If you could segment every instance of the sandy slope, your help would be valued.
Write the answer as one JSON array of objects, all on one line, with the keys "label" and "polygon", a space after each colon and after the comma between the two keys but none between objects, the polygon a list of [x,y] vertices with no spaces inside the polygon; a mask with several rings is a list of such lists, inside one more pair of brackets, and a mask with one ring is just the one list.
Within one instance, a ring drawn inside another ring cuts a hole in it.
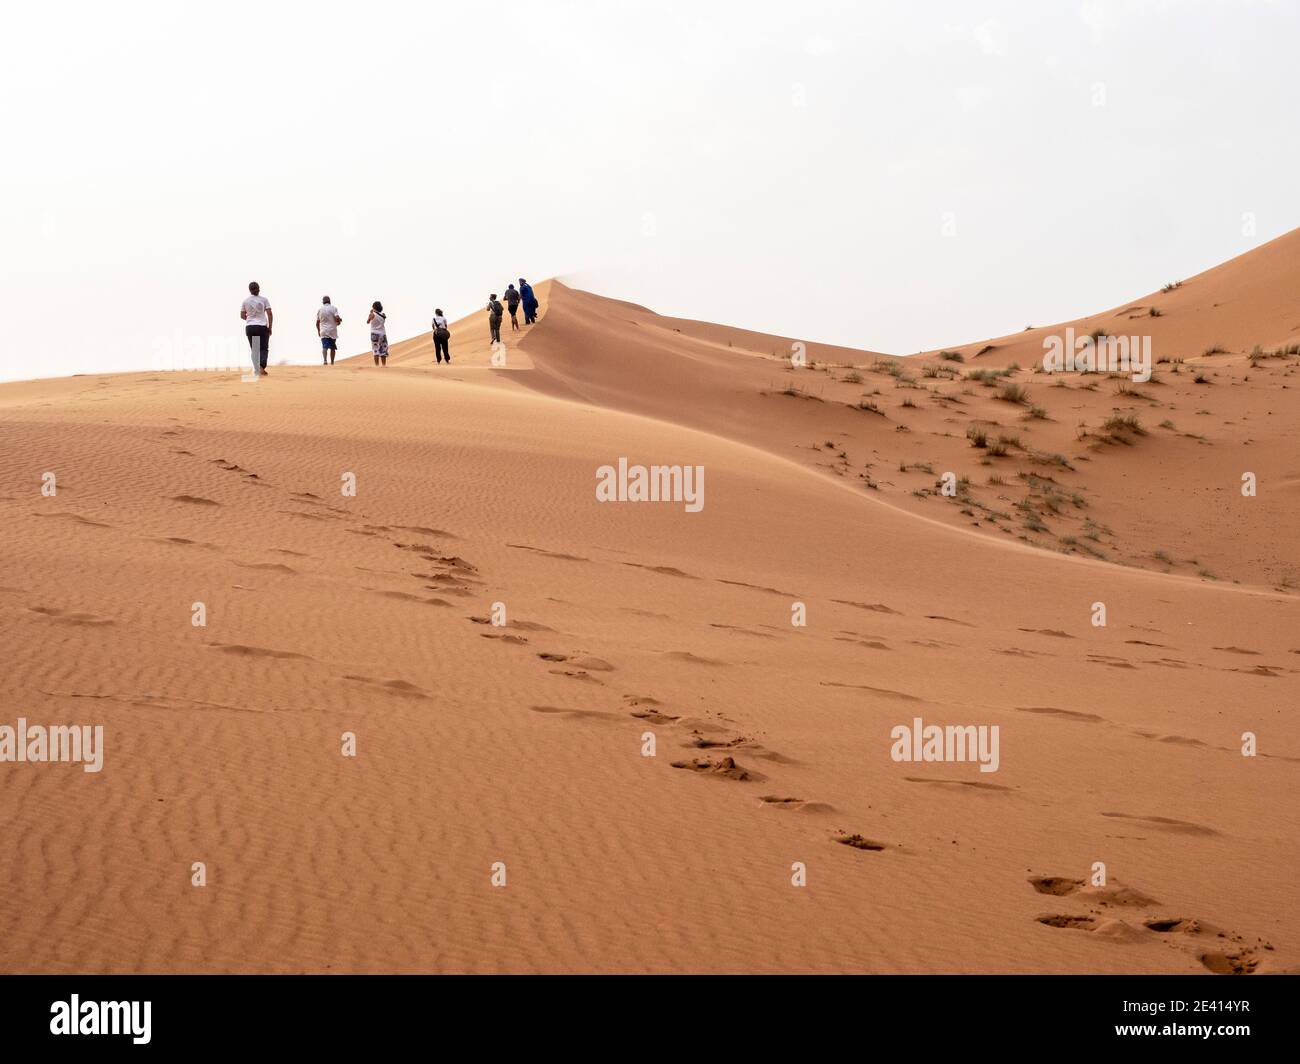
[{"label": "sandy slope", "polygon": [[[451,369],[432,367],[427,338],[396,345],[386,371],[361,358],[328,370],[280,368],[258,385],[213,373],[85,378],[0,387],[6,549],[0,574],[0,630],[10,651],[3,720],[103,723],[108,744],[101,774],[66,765],[0,765],[0,794],[9,844],[0,853],[0,968],[9,971],[1133,971],[1284,970],[1300,964],[1294,834],[1300,742],[1294,715],[1300,654],[1297,602],[1269,568],[1295,563],[1296,469],[1282,453],[1296,414],[1289,359],[1254,372],[1220,358],[1215,385],[1152,384],[1192,427],[1191,403],[1217,403],[1194,441],[1171,431],[1070,451],[1071,471],[1013,456],[989,461],[1008,484],[1035,469],[1078,490],[1133,563],[1158,541],[1179,561],[1172,574],[1037,548],[1050,540],[964,503],[913,495],[951,463],[996,496],[964,433],[971,420],[1013,420],[980,384],[916,377],[953,397],[902,387],[867,354],[809,347],[814,360],[862,364],[864,384],[843,383],[847,370],[784,370],[780,339],[664,318],[556,285],[540,291],[547,316],[491,370],[481,316],[456,324]],[[891,761],[890,729],[918,717],[936,723],[1000,725],[1001,770]],[[598,504],[595,469],[618,459],[706,466],[706,506]],[[1073,386],[1056,393],[1024,373],[1052,420],[1016,426],[1042,452],[1115,397]],[[1204,483],[1247,447],[1268,488],[1243,511]],[[1107,864],[1110,888],[1077,888],[1097,860]],[[877,385],[885,417],[849,406]],[[1196,577],[1189,556],[1243,582]],[[1245,730],[1258,733],[1262,757],[1239,756]],[[672,767],[728,758],[732,773]],[[359,757],[340,757],[342,732],[357,733]],[[207,862],[208,886],[189,885],[193,861]],[[58,473],[57,497],[39,494],[44,471]],[[1198,477],[1201,492],[1169,488],[1177,475]],[[792,603],[807,604],[808,627],[790,625]],[[1108,627],[1089,624],[1094,602],[1107,604]],[[808,886],[790,885],[792,863],[807,865]],[[507,886],[490,885],[492,863],[505,862]],[[189,623],[197,601],[207,604],[207,627]],[[935,474],[898,470],[928,456]],[[356,498],[339,493],[346,472],[357,476]],[[485,623],[499,601],[509,624]],[[856,834],[881,849],[841,845]]]}]

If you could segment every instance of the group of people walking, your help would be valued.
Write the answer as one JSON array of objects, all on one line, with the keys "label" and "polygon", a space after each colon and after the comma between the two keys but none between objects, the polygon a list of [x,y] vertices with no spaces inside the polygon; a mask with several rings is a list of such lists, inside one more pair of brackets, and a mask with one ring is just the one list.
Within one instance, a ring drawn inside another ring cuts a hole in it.
[{"label": "group of people walking", "polygon": [[512,325],[512,331],[520,331],[517,313],[522,305],[525,317],[525,324],[535,324],[539,304],[531,287],[524,278],[520,278],[520,286],[517,290],[513,284],[508,285],[504,295],[505,307],[494,293],[490,294],[487,305],[491,340],[495,343],[501,342],[500,332],[505,310],[508,309]]},{"label": "group of people walking", "polygon": [[[243,301],[240,317],[244,322],[255,376],[266,376],[273,321],[273,313],[269,301],[261,295],[259,283],[253,282],[248,285],[250,295]],[[505,306],[493,292],[487,302],[491,342],[500,343],[503,317],[508,307],[513,331],[521,331],[517,313],[522,307],[525,325],[535,324],[540,306],[531,286],[521,277],[517,288],[511,283],[504,292]],[[337,353],[338,330],[343,318],[326,294],[316,316],[316,327],[322,350],[323,365],[333,365]],[[386,330],[386,315],[381,301],[374,301],[365,322],[369,326],[373,359],[376,366],[386,366],[389,351]],[[436,364],[451,363],[449,344],[451,335],[448,320],[439,307],[433,314],[432,325]]]}]

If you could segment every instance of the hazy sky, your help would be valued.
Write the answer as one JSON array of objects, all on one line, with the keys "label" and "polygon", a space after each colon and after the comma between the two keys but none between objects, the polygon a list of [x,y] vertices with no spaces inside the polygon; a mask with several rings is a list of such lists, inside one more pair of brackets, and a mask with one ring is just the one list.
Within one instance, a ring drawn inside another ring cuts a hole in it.
[{"label": "hazy sky", "polygon": [[393,340],[425,330],[435,305],[459,317],[513,278],[557,275],[662,312],[898,353],[971,340],[1103,309],[1219,262],[1299,225],[1296,67],[1300,25],[1296,2],[977,2],[658,1],[498,3],[123,3],[10,4],[0,45],[4,164],[0,172],[0,376],[8,379],[178,364],[202,351],[245,350],[238,310],[249,280],[259,279],[277,314],[271,360],[317,361],[314,311],[325,291],[340,305],[344,354],[367,349],[364,308],[382,298]]}]

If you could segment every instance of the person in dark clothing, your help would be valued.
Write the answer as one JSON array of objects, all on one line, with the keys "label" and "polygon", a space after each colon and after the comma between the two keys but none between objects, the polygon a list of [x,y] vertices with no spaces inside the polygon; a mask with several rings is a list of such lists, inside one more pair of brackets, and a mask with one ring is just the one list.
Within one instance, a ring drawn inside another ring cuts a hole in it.
[{"label": "person in dark clothing", "polygon": [[449,365],[451,361],[449,350],[449,344],[450,334],[448,322],[442,311],[439,307],[435,312],[432,321],[432,330],[435,347],[435,354],[436,362],[441,364],[444,358]]},{"label": "person in dark clothing", "polygon": [[525,317],[525,324],[532,324],[536,323],[539,305],[532,288],[524,278],[520,278],[519,290]]},{"label": "person in dark clothing", "polygon": [[501,343],[500,331],[504,310],[502,303],[498,299],[494,292],[489,298],[487,305],[491,338],[492,343]]},{"label": "person in dark clothing", "polygon": [[520,326],[517,317],[517,313],[521,300],[521,295],[515,288],[513,284],[509,284],[504,294],[506,305],[512,321],[512,331],[520,331]]}]

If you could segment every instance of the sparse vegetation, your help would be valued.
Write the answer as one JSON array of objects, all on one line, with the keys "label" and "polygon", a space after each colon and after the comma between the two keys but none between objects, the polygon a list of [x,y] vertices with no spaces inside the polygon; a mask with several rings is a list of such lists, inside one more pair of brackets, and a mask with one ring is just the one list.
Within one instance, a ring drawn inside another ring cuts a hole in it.
[{"label": "sparse vegetation", "polygon": [[1029,396],[1027,391],[1023,386],[1013,383],[1007,383],[1001,389],[998,396],[1000,400],[1020,405],[1024,405],[1028,403]]}]

